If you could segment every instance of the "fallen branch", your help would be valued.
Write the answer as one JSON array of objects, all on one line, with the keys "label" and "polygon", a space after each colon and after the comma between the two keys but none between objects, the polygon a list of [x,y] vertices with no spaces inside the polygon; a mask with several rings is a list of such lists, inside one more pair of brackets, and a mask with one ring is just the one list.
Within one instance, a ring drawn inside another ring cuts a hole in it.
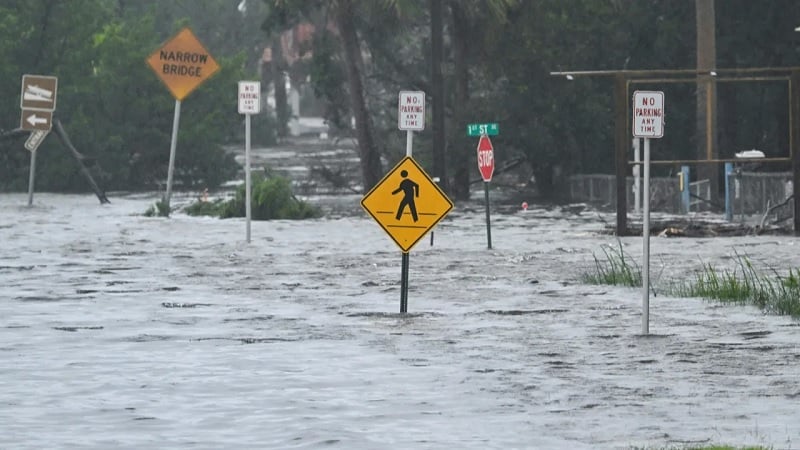
[{"label": "fallen branch", "polygon": [[0,141],[8,140],[16,138],[25,135],[29,134],[31,132],[19,128],[1,132],[0,135]]},{"label": "fallen branch", "polygon": [[[760,228],[763,229],[766,219],[766,218],[776,210],[787,205],[791,201],[793,200],[793,195],[794,194],[790,195],[780,203],[775,205],[771,207],[769,205],[769,200],[768,200],[766,209],[764,214],[761,219]],[[775,223],[783,222],[789,218],[783,218],[785,219],[776,220]]]},{"label": "fallen branch", "polygon": [[82,161],[85,157],[73,146],[59,119],[55,119],[53,122],[56,135],[62,143],[72,154],[80,167],[82,174],[85,176],[101,204],[111,203],[110,202],[103,191],[99,187]]}]

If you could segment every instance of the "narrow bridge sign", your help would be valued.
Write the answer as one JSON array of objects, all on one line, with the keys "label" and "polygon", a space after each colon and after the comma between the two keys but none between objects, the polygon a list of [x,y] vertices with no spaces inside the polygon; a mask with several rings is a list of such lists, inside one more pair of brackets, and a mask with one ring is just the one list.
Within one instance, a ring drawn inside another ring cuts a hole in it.
[{"label": "narrow bridge sign", "polygon": [[176,100],[182,101],[190,93],[221,68],[188,27],[183,29],[175,36],[150,55],[146,60],[148,64],[169,90]]}]

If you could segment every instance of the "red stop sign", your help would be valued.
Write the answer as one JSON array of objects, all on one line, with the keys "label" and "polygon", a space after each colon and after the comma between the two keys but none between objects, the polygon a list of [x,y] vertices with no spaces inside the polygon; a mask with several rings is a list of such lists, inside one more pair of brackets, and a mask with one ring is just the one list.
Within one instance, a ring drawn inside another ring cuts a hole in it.
[{"label": "red stop sign", "polygon": [[490,182],[495,168],[494,154],[492,143],[487,135],[481,135],[478,143],[477,154],[478,167],[484,182]]}]

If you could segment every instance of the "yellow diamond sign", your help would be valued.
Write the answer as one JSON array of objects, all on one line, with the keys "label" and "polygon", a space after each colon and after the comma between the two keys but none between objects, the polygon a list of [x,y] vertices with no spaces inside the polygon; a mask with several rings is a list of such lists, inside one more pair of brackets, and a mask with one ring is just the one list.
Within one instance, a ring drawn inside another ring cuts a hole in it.
[{"label": "yellow diamond sign", "polygon": [[402,160],[369,192],[361,199],[361,205],[378,223],[397,244],[405,254],[453,208],[453,203],[412,158],[407,156]]},{"label": "yellow diamond sign", "polygon": [[168,88],[176,100],[181,101],[196,88],[217,71],[220,67],[189,28],[184,28],[179,33],[148,57],[147,62],[157,75]]}]

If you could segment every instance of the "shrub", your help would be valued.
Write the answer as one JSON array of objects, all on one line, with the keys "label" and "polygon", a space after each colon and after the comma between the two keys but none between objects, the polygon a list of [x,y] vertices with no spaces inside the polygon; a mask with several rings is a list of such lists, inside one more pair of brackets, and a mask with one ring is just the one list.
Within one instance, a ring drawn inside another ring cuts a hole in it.
[{"label": "shrub", "polygon": [[158,201],[153,205],[152,205],[145,211],[144,215],[148,217],[169,217],[170,209],[167,204],[163,201]]},{"label": "shrub", "polygon": [[225,206],[225,203],[221,198],[213,201],[197,201],[184,208],[184,212],[188,215],[193,216],[214,216],[218,217],[221,216],[222,211]]},{"label": "shrub", "polygon": [[[290,183],[286,178],[278,176],[270,176],[256,175],[253,180],[251,192],[251,215],[253,220],[298,219],[303,219],[319,217],[321,213],[319,209],[295,197],[292,191]],[[190,215],[206,215],[217,216],[221,218],[240,217],[246,217],[245,190],[245,185],[238,187],[234,198],[227,201],[218,200],[214,202],[196,202],[183,210]]]}]

